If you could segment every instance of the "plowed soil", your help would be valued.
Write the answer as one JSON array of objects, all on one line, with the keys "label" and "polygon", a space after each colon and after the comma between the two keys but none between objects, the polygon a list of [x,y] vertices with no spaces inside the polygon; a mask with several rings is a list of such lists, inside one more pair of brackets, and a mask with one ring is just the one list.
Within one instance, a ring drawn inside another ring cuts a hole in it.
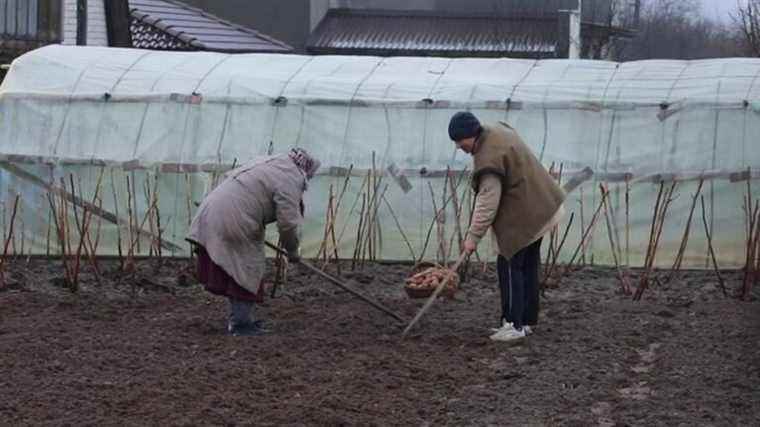
[{"label": "plowed soil", "polygon": [[[498,291],[492,266],[464,282],[453,300],[439,299],[406,340],[399,340],[404,325],[299,267],[292,267],[284,292],[256,307],[256,316],[270,323],[273,333],[259,337],[229,337],[224,334],[227,312],[226,300],[209,294],[183,272],[192,266],[187,260],[139,260],[137,274],[121,275],[114,261],[100,260],[101,277],[97,281],[88,264],[82,267],[80,290],[75,294],[64,288],[61,260],[18,259],[5,266],[6,285],[0,292],[0,425],[471,425],[719,425],[760,425],[760,304],[755,293],[751,302],[740,301],[732,295],[741,283],[741,272],[723,272],[731,295],[724,298],[712,271],[688,271],[666,285],[654,284],[637,303],[621,293],[614,272],[608,269],[586,268],[569,274],[557,289],[547,290],[536,333],[517,346],[489,341],[490,329],[498,324]],[[401,286],[410,266],[373,264],[352,273],[345,264],[343,276],[350,285],[410,320],[425,301],[408,299]]]}]

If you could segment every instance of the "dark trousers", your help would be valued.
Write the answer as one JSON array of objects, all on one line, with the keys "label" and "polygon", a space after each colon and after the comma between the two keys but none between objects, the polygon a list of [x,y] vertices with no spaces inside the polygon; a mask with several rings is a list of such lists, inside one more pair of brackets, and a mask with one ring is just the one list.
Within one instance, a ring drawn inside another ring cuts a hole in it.
[{"label": "dark trousers", "polygon": [[512,323],[516,329],[521,329],[523,325],[537,325],[539,309],[539,278],[538,271],[540,263],[540,251],[541,239],[535,242],[519,251],[509,260],[500,255],[497,258],[497,268],[501,298],[502,314],[502,319]]}]

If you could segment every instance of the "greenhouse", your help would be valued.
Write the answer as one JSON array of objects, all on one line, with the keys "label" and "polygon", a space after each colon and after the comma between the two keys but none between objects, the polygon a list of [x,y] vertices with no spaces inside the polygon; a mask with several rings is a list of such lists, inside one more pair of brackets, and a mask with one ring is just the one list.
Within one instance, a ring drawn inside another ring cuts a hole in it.
[{"label": "greenhouse", "polygon": [[[698,61],[655,60],[624,63],[584,60],[460,59],[426,57],[310,56],[279,54],[188,53],[93,47],[47,46],[15,59],[0,89],[0,177],[4,237],[12,227],[11,252],[27,254],[59,254],[67,249],[55,232],[70,222],[76,247],[80,209],[94,213],[89,231],[99,254],[110,255],[132,250],[137,254],[189,255],[185,232],[196,205],[231,167],[296,145],[309,149],[324,165],[306,194],[306,216],[302,247],[306,257],[328,252],[343,258],[390,260],[455,258],[460,234],[465,233],[473,196],[466,181],[471,158],[455,149],[447,134],[448,119],[458,110],[471,110],[484,122],[504,121],[514,127],[556,177],[564,182],[590,169],[593,173],[567,196],[567,215],[543,250],[561,245],[560,260],[641,265],[656,244],[656,265],[669,266],[680,256],[685,267],[706,267],[711,259],[706,230],[721,268],[745,264],[748,235],[755,218],[756,178],[760,177],[760,120],[760,59],[721,59]],[[483,245],[478,256],[485,260],[494,254]],[[602,187],[610,190],[603,204]]]}]

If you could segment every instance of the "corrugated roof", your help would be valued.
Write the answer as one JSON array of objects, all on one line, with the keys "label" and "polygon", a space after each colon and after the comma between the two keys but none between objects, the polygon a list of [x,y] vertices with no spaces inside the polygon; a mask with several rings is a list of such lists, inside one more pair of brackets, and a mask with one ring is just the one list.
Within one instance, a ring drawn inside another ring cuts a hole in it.
[{"label": "corrugated roof", "polygon": [[131,28],[134,47],[152,49],[187,50],[201,50],[234,53],[253,52],[274,52],[281,53],[292,52],[293,48],[285,43],[251,29],[227,21],[201,10],[176,1],[168,0],[129,0],[132,21]]},{"label": "corrugated roof", "polygon": [[404,12],[365,10],[331,9],[312,34],[306,46],[309,53],[326,54],[414,55],[469,56],[504,56],[540,58],[554,56],[557,45],[558,24],[556,19],[548,19],[544,17],[502,17],[491,15],[471,15],[465,16],[426,11]]}]

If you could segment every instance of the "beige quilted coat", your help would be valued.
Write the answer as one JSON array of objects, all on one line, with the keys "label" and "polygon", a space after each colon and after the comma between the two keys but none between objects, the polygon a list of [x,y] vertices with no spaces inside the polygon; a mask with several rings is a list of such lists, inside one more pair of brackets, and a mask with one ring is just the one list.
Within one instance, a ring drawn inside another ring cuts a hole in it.
[{"label": "beige quilted coat", "polygon": [[306,176],[286,154],[263,158],[228,172],[224,180],[205,197],[192,221],[187,239],[204,247],[213,261],[227,272],[239,285],[252,292],[256,293],[265,269],[264,242],[266,225],[276,221],[283,245],[289,251],[297,251],[302,218],[299,206],[306,184]]}]

